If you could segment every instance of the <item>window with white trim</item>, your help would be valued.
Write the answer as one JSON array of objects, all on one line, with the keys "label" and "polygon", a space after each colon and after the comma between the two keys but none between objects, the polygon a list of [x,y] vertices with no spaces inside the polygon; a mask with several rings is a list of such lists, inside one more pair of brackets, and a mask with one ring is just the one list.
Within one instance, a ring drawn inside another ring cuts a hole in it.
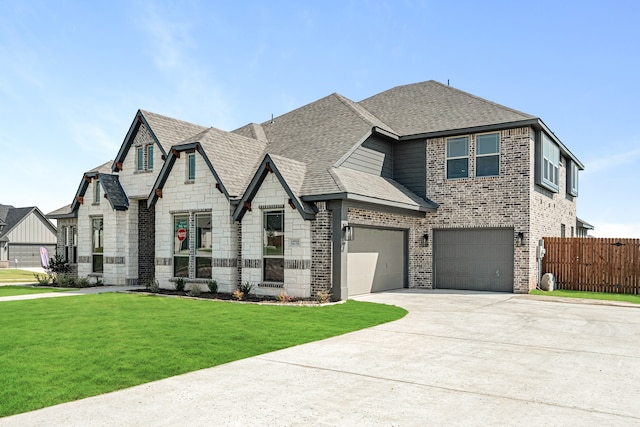
[{"label": "window with white trim", "polygon": [[284,283],[284,210],[276,211],[263,211],[263,281],[268,282]]},{"label": "window with white trim", "polygon": [[71,264],[77,263],[77,228],[72,226],[68,226],[63,228],[64,246],[64,257],[65,261]]},{"label": "window with white trim", "polygon": [[476,142],[475,159],[476,164],[475,171],[476,177],[495,176],[499,176],[500,170],[500,140],[499,133],[491,133],[489,134],[480,134],[475,137]]},{"label": "window with white trim", "polygon": [[447,179],[467,178],[469,175],[468,169],[469,159],[469,151],[468,136],[463,137],[449,138],[446,141],[446,175]]}]

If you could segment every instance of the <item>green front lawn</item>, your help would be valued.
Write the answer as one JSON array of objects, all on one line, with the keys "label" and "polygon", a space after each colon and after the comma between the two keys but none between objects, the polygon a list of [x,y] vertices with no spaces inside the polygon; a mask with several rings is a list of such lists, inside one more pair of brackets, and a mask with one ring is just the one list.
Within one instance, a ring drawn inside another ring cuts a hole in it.
[{"label": "green front lawn", "polygon": [[620,294],[611,293],[591,292],[564,290],[545,291],[533,290],[529,294],[535,295],[539,295],[559,297],[579,298],[627,302],[629,303],[640,304],[640,295]]},{"label": "green front lawn", "polygon": [[0,297],[19,295],[34,294],[38,293],[59,292],[63,292],[68,291],[73,289],[69,288],[58,288],[40,287],[36,288],[24,286],[15,286],[10,285],[6,286],[0,286]]},{"label": "green front lawn", "polygon": [[[407,313],[400,307],[353,301],[329,306],[277,306],[191,300],[151,296],[106,293],[76,297],[0,302],[0,322],[2,329],[0,336],[0,417],[100,394],[280,349],[329,337],[399,319]],[[256,375],[277,375],[277,372],[256,372]]]},{"label": "green front lawn", "polygon": [[36,283],[37,281],[34,276],[34,273],[31,271],[16,269],[6,268],[2,268],[0,271],[0,283],[13,283],[17,282]]}]

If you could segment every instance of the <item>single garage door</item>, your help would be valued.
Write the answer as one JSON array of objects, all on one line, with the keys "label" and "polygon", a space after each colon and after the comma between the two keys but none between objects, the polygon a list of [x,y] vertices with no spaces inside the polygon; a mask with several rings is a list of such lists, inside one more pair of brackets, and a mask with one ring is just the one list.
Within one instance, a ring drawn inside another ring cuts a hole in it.
[{"label": "single garage door", "polygon": [[367,293],[401,288],[405,287],[407,274],[406,250],[406,232],[402,230],[392,230],[358,227],[354,227],[354,240],[348,242],[347,271],[348,292],[350,296]]},{"label": "single garage door", "polygon": [[436,289],[455,289],[509,292],[513,292],[514,255],[514,231],[510,228],[499,228],[497,229],[472,229],[434,230],[434,283]]},{"label": "single garage door", "polygon": [[55,256],[55,245],[20,244],[9,244],[9,248],[8,259],[11,266],[15,266],[15,260],[18,259],[18,267],[41,267],[40,247],[42,246],[47,248],[50,257]]}]

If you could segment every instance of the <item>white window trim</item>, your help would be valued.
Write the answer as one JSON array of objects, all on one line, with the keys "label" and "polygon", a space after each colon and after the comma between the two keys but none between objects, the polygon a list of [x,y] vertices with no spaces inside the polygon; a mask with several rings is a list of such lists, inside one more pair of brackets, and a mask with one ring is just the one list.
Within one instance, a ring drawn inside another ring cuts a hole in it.
[{"label": "white window trim", "polygon": [[[192,183],[195,181],[196,177],[196,157],[195,152],[189,152],[191,153],[187,153],[186,160],[186,182],[188,183]],[[191,158],[193,158],[193,175],[192,177],[190,171],[191,165]]]}]

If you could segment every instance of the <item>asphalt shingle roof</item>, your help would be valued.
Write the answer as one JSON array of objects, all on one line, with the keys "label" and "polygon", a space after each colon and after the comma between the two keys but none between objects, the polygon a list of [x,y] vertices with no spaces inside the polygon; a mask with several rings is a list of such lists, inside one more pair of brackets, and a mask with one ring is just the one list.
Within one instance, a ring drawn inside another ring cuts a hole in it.
[{"label": "asphalt shingle roof", "polygon": [[262,124],[269,142],[267,153],[293,159],[306,165],[307,171],[301,192],[305,194],[317,194],[333,193],[340,191],[328,171],[345,153],[364,138],[371,130],[372,124],[360,116],[340,95],[333,94],[326,97],[269,121]]},{"label": "asphalt shingle roof", "polygon": [[401,135],[412,135],[431,132],[513,122],[538,118],[533,116],[495,103],[432,80],[424,82],[395,87],[359,102],[360,105],[393,128]]},{"label": "asphalt shingle roof", "polygon": [[168,152],[171,146],[175,145],[190,137],[206,130],[207,127],[202,126],[179,120],[147,111],[141,110],[140,111],[149,125],[153,133],[159,141],[163,149]]},{"label": "asphalt shingle roof", "polygon": [[127,196],[119,181],[119,177],[116,175],[99,173],[98,178],[110,204],[114,210],[124,210],[128,209],[129,201]]},{"label": "asphalt shingle roof", "polygon": [[185,140],[181,143],[201,142],[200,143],[213,167],[231,197],[238,197],[242,195],[257,166],[262,159],[267,144],[265,142],[213,128],[209,128],[199,134]]}]

